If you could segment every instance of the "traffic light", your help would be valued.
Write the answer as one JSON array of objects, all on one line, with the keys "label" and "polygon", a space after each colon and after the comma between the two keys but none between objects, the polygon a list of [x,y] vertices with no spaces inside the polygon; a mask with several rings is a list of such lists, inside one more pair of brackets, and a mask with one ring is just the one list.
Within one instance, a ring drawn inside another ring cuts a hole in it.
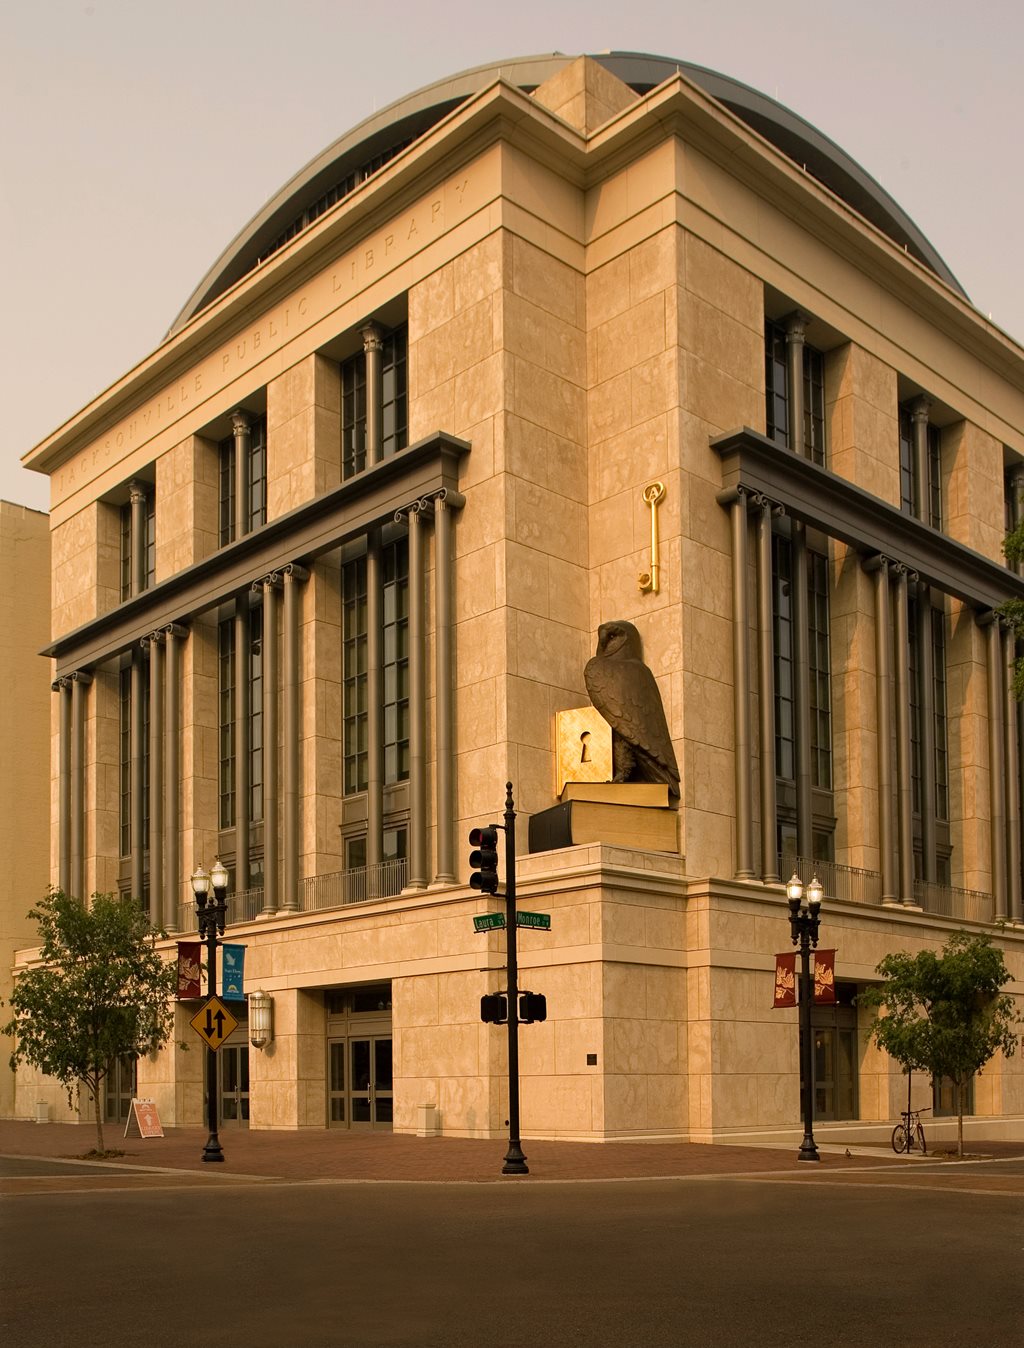
[{"label": "traffic light", "polygon": [[519,994],[519,1022],[524,1023],[544,1022],[547,1015],[545,995],[526,991]]},{"label": "traffic light", "polygon": [[474,871],[470,878],[470,883],[473,888],[492,895],[497,892],[499,881],[498,873],[497,828],[493,826],[482,828],[475,828],[470,831],[469,842],[475,850],[470,853],[469,864]]},{"label": "traffic light", "polygon": [[508,1019],[508,1004],[506,994],[501,993],[484,994],[481,998],[481,1019],[484,1023],[505,1024]]}]

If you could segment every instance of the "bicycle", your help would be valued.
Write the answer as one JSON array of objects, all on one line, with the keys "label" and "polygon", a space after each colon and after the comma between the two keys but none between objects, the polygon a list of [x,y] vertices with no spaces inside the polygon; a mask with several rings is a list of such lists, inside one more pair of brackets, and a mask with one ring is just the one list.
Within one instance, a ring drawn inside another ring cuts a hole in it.
[{"label": "bicycle", "polygon": [[894,1127],[891,1140],[892,1149],[898,1154],[905,1152],[909,1154],[916,1146],[923,1156],[927,1154],[926,1140],[921,1120],[921,1114],[930,1110],[926,1107],[924,1109],[901,1111],[902,1122]]}]

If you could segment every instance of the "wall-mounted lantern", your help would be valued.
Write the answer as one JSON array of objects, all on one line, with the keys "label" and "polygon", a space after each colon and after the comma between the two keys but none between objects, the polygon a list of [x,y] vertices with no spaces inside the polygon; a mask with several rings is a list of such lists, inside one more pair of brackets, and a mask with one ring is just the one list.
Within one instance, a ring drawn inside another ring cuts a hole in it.
[{"label": "wall-mounted lantern", "polygon": [[262,990],[257,990],[248,995],[249,1038],[252,1045],[260,1050],[273,1039],[273,999],[270,994]]}]

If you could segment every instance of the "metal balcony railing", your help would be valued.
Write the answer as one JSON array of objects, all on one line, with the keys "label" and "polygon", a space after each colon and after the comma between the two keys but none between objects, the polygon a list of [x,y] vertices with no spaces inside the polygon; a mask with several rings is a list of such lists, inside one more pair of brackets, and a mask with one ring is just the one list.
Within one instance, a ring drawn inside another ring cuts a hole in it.
[{"label": "metal balcony railing", "polygon": [[[363,867],[303,878],[299,883],[299,909],[305,912],[324,911],[399,895],[405,886],[408,868],[407,860],[399,857],[371,867]],[[227,926],[253,921],[263,910],[265,890],[262,886],[229,895],[226,917]],[[179,905],[178,933],[186,935],[197,931],[195,907],[192,902]]]},{"label": "metal balcony railing", "polygon": [[994,922],[994,897],[990,893],[915,880],[913,888],[914,898],[926,912],[934,915],[987,923]]},{"label": "metal balcony railing", "polygon": [[829,861],[798,857],[787,854],[779,858],[780,875],[784,884],[795,869],[806,885],[816,873],[822,884],[825,899],[835,899],[866,904],[879,903],[881,896],[881,875],[875,871],[844,865]]},{"label": "metal balcony railing", "polygon": [[308,877],[300,882],[300,906],[303,911],[321,911],[398,895],[405,886],[407,874],[407,859],[397,858],[372,866],[356,868],[334,873]]}]

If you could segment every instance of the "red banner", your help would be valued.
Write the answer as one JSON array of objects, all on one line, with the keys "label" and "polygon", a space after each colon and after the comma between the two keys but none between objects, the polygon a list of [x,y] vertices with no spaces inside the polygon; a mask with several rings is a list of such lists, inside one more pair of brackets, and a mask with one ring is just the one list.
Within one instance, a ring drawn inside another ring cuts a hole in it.
[{"label": "red banner", "polygon": [[792,1007],[796,1005],[796,952],[777,954],[776,959],[775,982],[773,1008],[781,1008]]},{"label": "red banner", "polygon": [[201,964],[202,946],[201,942],[178,942],[178,972],[177,995],[178,999],[191,999],[201,997]]},{"label": "red banner", "polygon": [[821,1005],[836,1003],[835,975],[834,967],[836,951],[820,949],[815,952],[814,967],[814,1003]]}]

